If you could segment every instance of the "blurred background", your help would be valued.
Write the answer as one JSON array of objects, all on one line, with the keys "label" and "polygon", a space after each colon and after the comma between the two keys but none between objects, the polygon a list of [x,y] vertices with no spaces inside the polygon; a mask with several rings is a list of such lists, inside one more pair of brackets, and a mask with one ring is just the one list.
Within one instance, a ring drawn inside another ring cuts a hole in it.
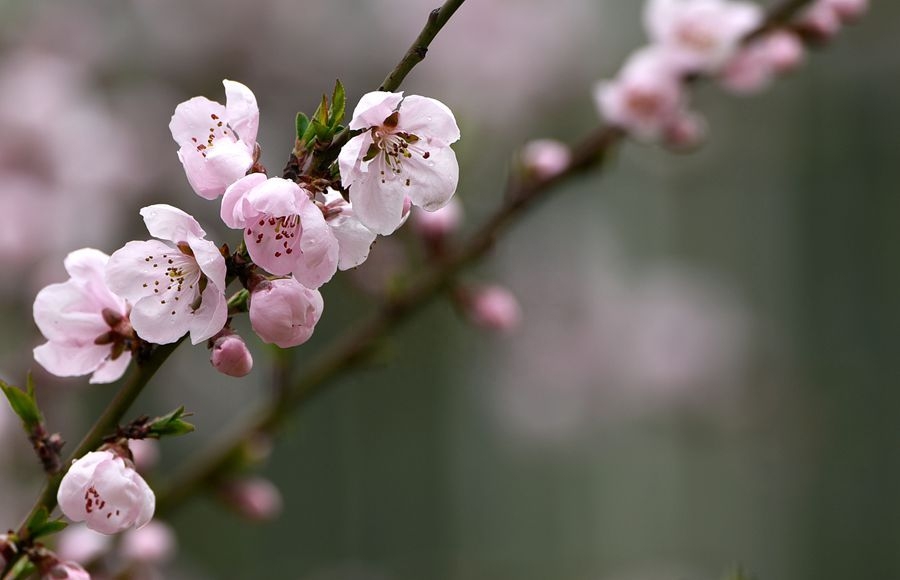
[{"label": "blurred background", "polygon": [[[694,103],[710,120],[709,143],[690,156],[632,143],[622,147],[605,172],[572,182],[529,215],[466,280],[503,284],[517,295],[524,315],[520,327],[502,336],[469,327],[447,300],[438,300],[385,344],[379,363],[348,375],[295,415],[258,472],[281,490],[282,508],[274,520],[249,522],[213,495],[191,502],[171,521],[178,539],[178,555],[156,577],[209,579],[292,578],[307,580],[712,580],[740,564],[764,580],[900,579],[900,342],[900,216],[898,3],[875,1],[871,15],[812,56],[806,67],[756,98],[732,98],[710,83],[699,88]],[[339,77],[351,104],[381,81],[413,40],[434,2],[403,0],[258,1],[182,0],[1,0],[0,7],[0,377],[19,384],[33,368],[50,425],[74,445],[116,388],[49,376],[34,364],[29,350],[43,341],[29,316],[37,289],[66,278],[61,261],[69,251],[89,245],[111,253],[127,240],[148,238],[137,210],[148,203],[171,203],[196,215],[213,240],[235,245],[240,238],[218,221],[218,206],[191,193],[166,126],[176,104],[198,94],[223,102],[223,77],[252,87],[260,103],[262,160],[275,176],[292,148],[294,113],[311,111]],[[460,196],[469,232],[496,207],[514,152],[530,138],[550,137],[573,143],[599,122],[589,94],[596,79],[612,77],[627,54],[645,42],[636,0],[469,0],[447,26],[402,88],[448,103],[462,126]],[[214,373],[204,348],[181,348],[143,396],[132,414],[161,414],[182,403],[195,412],[196,434],[160,444],[161,459],[147,477],[161,483],[269,391],[273,354],[240,322],[257,367],[241,381]],[[323,347],[371,310],[393,273],[419,267],[422,255],[409,231],[378,242],[368,263],[325,286],[326,311],[312,340],[292,353],[299,374]],[[39,467],[5,405],[0,406],[0,527],[16,527],[38,492]]]}]

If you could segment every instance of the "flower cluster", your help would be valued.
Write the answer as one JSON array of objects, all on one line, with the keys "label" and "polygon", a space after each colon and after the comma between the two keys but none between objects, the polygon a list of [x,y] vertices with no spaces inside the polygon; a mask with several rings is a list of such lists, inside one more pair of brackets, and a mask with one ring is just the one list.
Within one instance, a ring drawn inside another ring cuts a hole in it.
[{"label": "flower cluster", "polygon": [[698,114],[690,110],[687,83],[698,75],[714,77],[724,88],[739,94],[753,93],[764,89],[779,75],[792,71],[802,63],[805,55],[804,38],[813,35],[821,39],[832,37],[843,24],[860,17],[867,8],[867,0],[817,0],[796,23],[753,35],[762,28],[764,17],[761,6],[742,0],[647,0],[644,11],[644,25],[652,44],[637,50],[627,61],[615,79],[597,83],[594,94],[598,109],[608,123],[643,141],[658,142],[676,148],[694,145],[704,137],[705,122]]},{"label": "flower cluster", "polygon": [[226,226],[241,230],[243,243],[233,255],[206,238],[206,232],[190,214],[164,203],[145,207],[140,211],[152,240],[129,242],[110,256],[93,249],[77,250],[65,261],[70,280],[43,289],[34,304],[34,319],[48,342],[35,349],[35,359],[51,373],[61,376],[92,374],[91,382],[111,382],[121,377],[129,362],[146,344],[172,344],[188,333],[193,344],[208,343],[214,368],[229,376],[244,376],[251,371],[252,357],[243,340],[229,326],[229,301],[225,294],[228,283],[237,278],[250,293],[244,302],[253,329],[263,341],[288,349],[309,340],[325,306],[319,289],[339,271],[362,265],[377,235],[389,235],[404,223],[412,204],[432,212],[446,205],[455,193],[459,170],[451,144],[460,138],[453,112],[433,98],[375,91],[362,97],[348,126],[349,138],[327,170],[314,175],[286,173],[284,177],[269,177],[259,161],[261,149],[256,141],[260,114],[254,94],[241,83],[225,80],[226,105],[197,96],[177,106],[169,126],[190,186],[201,198],[220,201],[220,217]]}]

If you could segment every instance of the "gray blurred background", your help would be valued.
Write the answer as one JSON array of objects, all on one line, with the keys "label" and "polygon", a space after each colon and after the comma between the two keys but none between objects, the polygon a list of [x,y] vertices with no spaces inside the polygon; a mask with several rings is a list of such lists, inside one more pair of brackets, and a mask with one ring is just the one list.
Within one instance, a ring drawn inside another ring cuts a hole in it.
[{"label": "gray blurred background", "polygon": [[[898,3],[877,0],[869,17],[811,56],[807,66],[757,98],[733,98],[711,83],[699,88],[694,103],[710,120],[710,141],[694,155],[678,155],[634,143],[621,148],[605,172],[571,183],[530,214],[466,280],[504,283],[521,299],[524,322],[511,336],[489,335],[467,326],[447,300],[437,301],[385,345],[379,363],[350,374],[294,417],[261,470],[285,496],[282,517],[267,523],[247,523],[208,497],[191,503],[174,518],[181,551],[164,578],[351,580],[710,580],[741,564],[764,580],[900,579],[900,356],[900,233],[900,152]],[[414,38],[434,2],[407,0],[256,1],[181,0],[0,1],[0,316],[0,375],[18,383],[33,364],[29,350],[42,341],[29,316],[34,294],[43,285],[65,279],[61,258],[72,249],[90,245],[111,253],[127,240],[147,238],[137,209],[164,201],[193,213],[217,242],[239,241],[218,219],[218,206],[191,193],[166,126],[176,104],[198,94],[223,101],[222,78],[239,79],[254,90],[261,106],[263,162],[277,175],[292,147],[293,115],[313,108],[338,77],[347,85],[349,103],[376,87]],[[454,110],[462,128],[460,193],[470,231],[496,206],[514,151],[532,137],[575,141],[599,122],[589,94],[595,80],[612,76],[628,53],[644,43],[637,0],[469,0],[449,24],[402,88],[442,100]],[[182,348],[142,397],[133,413],[160,414],[181,403],[196,412],[197,434],[162,444],[163,460],[151,477],[160,482],[269,390],[271,353],[242,325],[257,366],[246,380],[216,375],[203,348]],[[376,304],[371,294],[394,271],[422,263],[408,232],[378,243],[368,264],[325,287],[326,312],[311,342],[294,351],[298,372],[325,346]],[[34,369],[51,425],[74,443],[115,388],[59,379]],[[0,526],[15,526],[37,494],[38,467],[20,433],[7,424],[3,433]]]}]

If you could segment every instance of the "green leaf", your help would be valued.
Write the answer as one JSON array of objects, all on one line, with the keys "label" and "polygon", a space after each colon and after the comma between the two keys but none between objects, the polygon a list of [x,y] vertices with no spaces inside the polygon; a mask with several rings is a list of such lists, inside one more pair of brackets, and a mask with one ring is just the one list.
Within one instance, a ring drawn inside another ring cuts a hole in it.
[{"label": "green leaf", "polygon": [[302,140],[304,135],[305,134],[310,122],[309,118],[302,112],[298,112],[296,119],[296,131],[297,139]]},{"label": "green leaf", "polygon": [[24,429],[30,433],[34,427],[40,424],[43,420],[42,415],[37,405],[34,395],[34,384],[29,374],[28,383],[28,392],[23,391],[16,387],[0,381],[0,386],[14,412],[18,415],[23,422]]},{"label": "green leaf", "polygon": [[346,96],[344,87],[340,80],[338,79],[332,94],[331,113],[329,117],[328,124],[329,128],[334,131],[343,120],[345,114],[346,100]]},{"label": "green leaf", "polygon": [[26,525],[28,536],[31,540],[35,540],[41,537],[57,533],[67,527],[69,524],[61,519],[53,520],[49,520],[49,512],[43,505],[29,520]]},{"label": "green leaf", "polygon": [[195,431],[195,426],[181,419],[192,414],[186,412],[183,406],[166,415],[155,419],[150,423],[148,435],[151,437],[160,438],[164,436],[179,436]]},{"label": "green leaf", "polygon": [[315,113],[313,116],[313,120],[315,120],[322,124],[327,126],[329,117],[329,109],[326,95],[322,94],[322,100]]}]

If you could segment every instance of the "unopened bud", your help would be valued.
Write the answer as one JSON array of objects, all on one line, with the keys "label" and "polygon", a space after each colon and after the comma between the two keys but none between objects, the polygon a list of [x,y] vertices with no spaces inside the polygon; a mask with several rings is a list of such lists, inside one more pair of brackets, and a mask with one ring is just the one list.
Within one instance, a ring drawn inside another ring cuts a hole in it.
[{"label": "unopened bud", "polygon": [[705,119],[698,114],[692,113],[684,113],[673,120],[671,124],[667,126],[664,132],[664,142],[667,147],[676,151],[690,151],[696,149],[705,141],[707,133],[707,125]]},{"label": "unopened bud", "polygon": [[801,17],[799,23],[805,30],[813,34],[821,41],[827,41],[834,37],[840,30],[842,22],[838,13],[832,6],[828,0],[819,0],[808,9]]},{"label": "unopened bud", "polygon": [[229,331],[227,334],[220,336],[214,340],[209,362],[221,373],[233,377],[243,377],[251,372],[253,365],[252,355],[241,337]]},{"label": "unopened bud", "polygon": [[841,20],[846,23],[850,23],[855,21],[862,17],[869,9],[869,0],[829,0],[829,4]]},{"label": "unopened bud", "polygon": [[282,348],[289,348],[304,343],[310,338],[321,315],[324,305],[321,295],[317,290],[308,289],[291,277],[260,283],[251,294],[249,313],[252,328],[264,342],[275,344]]},{"label": "unopened bud", "polygon": [[488,330],[502,332],[509,332],[515,329],[520,324],[522,316],[520,305],[514,295],[504,287],[497,285],[491,285],[469,291],[463,301],[466,313],[470,321],[477,326]]},{"label": "unopened bud", "polygon": [[56,552],[60,558],[86,565],[107,553],[112,545],[112,537],[92,530],[83,525],[71,525],[59,534]]},{"label": "unopened bud", "polygon": [[766,40],[766,52],[771,65],[776,72],[783,74],[793,71],[801,65],[805,58],[806,50],[801,40],[796,34],[786,31],[777,31],[770,34]]},{"label": "unopened bud", "polygon": [[262,477],[252,477],[247,479],[232,481],[225,485],[222,491],[225,499],[239,514],[253,521],[267,521],[276,518],[281,512],[283,503],[281,494],[272,482]]},{"label": "unopened bud", "polygon": [[136,470],[141,473],[145,473],[150,470],[157,464],[159,457],[159,442],[155,439],[134,439],[129,441],[129,448],[131,452]]},{"label": "unopened bud", "polygon": [[442,240],[456,231],[462,222],[463,214],[461,205],[454,196],[445,207],[432,211],[427,211],[420,208],[415,211],[413,217],[413,225],[417,233],[425,240],[431,242]]},{"label": "unopened bud", "polygon": [[175,535],[170,526],[154,519],[142,528],[130,530],[123,536],[121,546],[121,554],[124,559],[133,562],[138,562],[152,564],[163,564],[171,560],[175,553],[177,545]]},{"label": "unopened bud", "polygon": [[571,151],[564,143],[549,139],[539,139],[528,142],[521,150],[521,161],[524,168],[533,175],[541,179],[549,179],[559,174],[567,168],[571,160]]}]

